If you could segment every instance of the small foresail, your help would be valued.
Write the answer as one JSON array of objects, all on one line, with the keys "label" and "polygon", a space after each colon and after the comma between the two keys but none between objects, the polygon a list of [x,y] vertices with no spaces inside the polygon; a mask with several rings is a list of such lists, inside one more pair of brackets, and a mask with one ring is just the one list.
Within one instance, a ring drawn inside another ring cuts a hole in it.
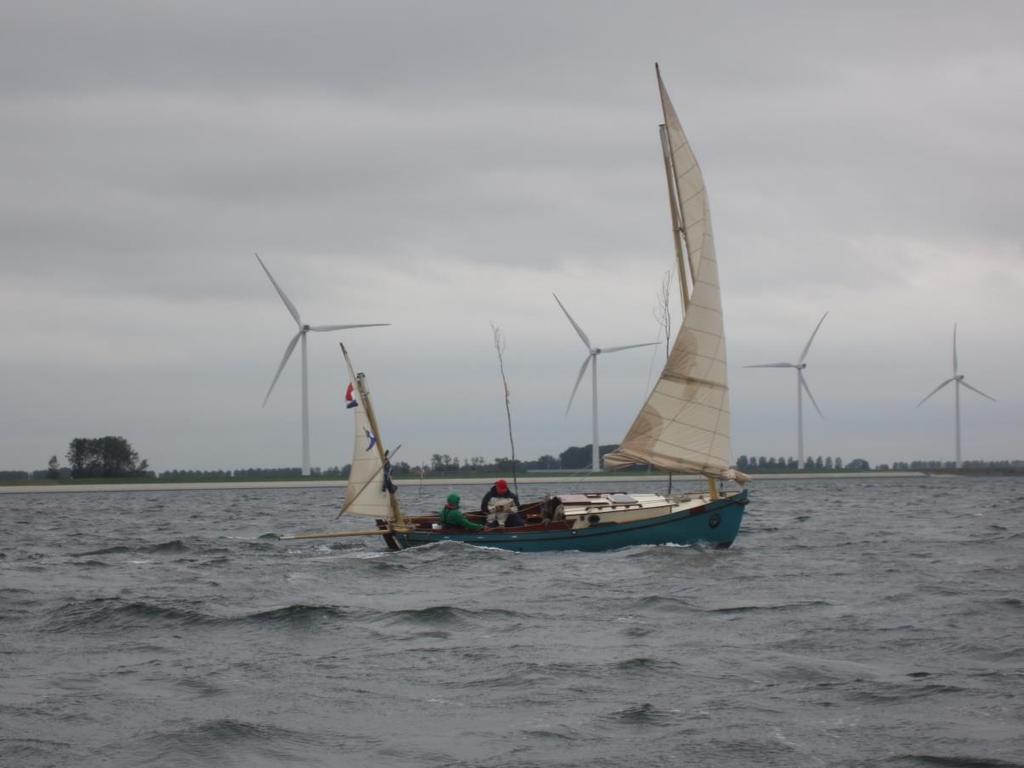
[{"label": "small foresail", "polygon": [[351,514],[387,520],[395,520],[396,503],[386,488],[385,455],[379,435],[375,429],[364,374],[355,372],[343,344],[343,351],[351,380],[346,390],[346,405],[354,420],[354,440],[351,466],[342,514]]},{"label": "small foresail", "polygon": [[647,400],[618,449],[604,457],[605,467],[616,468],[637,464],[648,464],[666,471],[734,478],[736,474],[730,468],[730,418],[723,319],[717,263],[713,244],[706,191],[701,173],[658,73],[658,77],[681,211],[681,224],[689,258],[686,267],[692,267],[692,289],[688,290],[683,264],[678,271],[682,291],[689,294],[684,319],[665,367]]}]

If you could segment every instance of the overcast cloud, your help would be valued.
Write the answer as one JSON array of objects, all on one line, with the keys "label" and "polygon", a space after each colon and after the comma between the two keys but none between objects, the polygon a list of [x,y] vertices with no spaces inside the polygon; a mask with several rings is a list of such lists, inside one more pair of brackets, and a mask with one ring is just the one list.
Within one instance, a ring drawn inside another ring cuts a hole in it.
[{"label": "overcast cloud", "polygon": [[[124,435],[156,470],[300,465],[299,356],[289,364],[265,409],[260,404],[295,326],[252,254],[258,251],[308,323],[389,322],[393,325],[309,338],[313,465],[347,464],[352,429],[341,398],[347,379],[336,342],[343,337],[370,381],[385,437],[415,464],[435,453],[490,458],[509,455],[491,321],[503,328],[518,456],[532,458],[590,442],[590,392],[583,388],[567,417],[563,412],[585,350],[550,296],[554,290],[597,345],[656,341],[655,293],[673,258],[657,125],[661,118],[652,64],[657,60],[709,186],[725,305],[736,454],[796,455],[793,373],[741,366],[796,358],[822,312],[830,312],[809,355],[808,381],[827,419],[806,413],[806,453],[872,460],[953,459],[953,392],[914,405],[951,373],[952,324],[959,323],[960,363],[968,381],[999,401],[963,394],[965,459],[1024,459],[1024,307],[1024,5],[1017,2],[791,3],[582,2],[4,3],[0,37],[0,361],[0,469],[38,469],[77,436]],[[601,360],[601,441],[618,442],[652,384],[665,351],[626,351]]]}]

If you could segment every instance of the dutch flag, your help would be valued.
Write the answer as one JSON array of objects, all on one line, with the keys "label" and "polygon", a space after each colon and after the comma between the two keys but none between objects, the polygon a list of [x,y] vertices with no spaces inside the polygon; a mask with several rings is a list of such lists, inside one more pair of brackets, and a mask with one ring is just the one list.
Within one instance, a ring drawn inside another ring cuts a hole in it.
[{"label": "dutch flag", "polygon": [[354,391],[353,384],[350,382],[345,393],[346,405],[347,408],[353,408],[357,406],[357,402],[354,396]]}]

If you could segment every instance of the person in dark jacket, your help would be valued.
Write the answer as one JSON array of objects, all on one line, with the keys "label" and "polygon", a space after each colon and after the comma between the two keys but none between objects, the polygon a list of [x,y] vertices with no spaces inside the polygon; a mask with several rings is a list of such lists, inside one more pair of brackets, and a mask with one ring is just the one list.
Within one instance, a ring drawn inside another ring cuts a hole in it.
[{"label": "person in dark jacket", "polygon": [[[499,479],[484,496],[481,502],[481,512],[488,516],[488,525],[508,526],[515,527],[524,525],[525,521],[518,511],[519,503],[519,498],[509,487],[505,479]],[[492,510],[492,507],[503,508],[503,511]]]},{"label": "person in dark jacket", "polygon": [[473,531],[482,529],[484,526],[468,520],[460,510],[460,498],[458,494],[453,493],[448,496],[445,504],[442,508],[439,514],[441,525],[447,527],[461,527]]}]

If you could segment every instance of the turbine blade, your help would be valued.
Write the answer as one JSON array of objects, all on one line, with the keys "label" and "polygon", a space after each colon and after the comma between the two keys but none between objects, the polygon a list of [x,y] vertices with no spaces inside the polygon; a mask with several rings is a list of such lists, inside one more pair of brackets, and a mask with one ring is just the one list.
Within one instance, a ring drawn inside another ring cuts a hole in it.
[{"label": "turbine blade", "polygon": [[659,342],[649,343],[637,344],[605,348],[601,348],[600,353],[611,353],[624,350],[649,346],[655,346],[661,343]]},{"label": "turbine blade", "polygon": [[315,326],[309,326],[310,331],[324,332],[366,327],[388,326],[391,323],[375,323],[373,324],[351,324],[337,325]]},{"label": "turbine blade", "polygon": [[567,415],[571,407],[572,402],[588,366],[593,358],[593,354],[588,354],[584,361],[584,362],[580,369],[579,374],[571,394],[566,410],[566,415]]},{"label": "turbine blade", "polygon": [[802,387],[806,394],[807,394],[815,409],[821,418],[825,418],[823,414],[810,390],[802,371],[798,369],[798,376]]},{"label": "turbine blade", "polygon": [[302,331],[299,331],[291,340],[287,346],[283,357],[270,386],[263,402],[263,407],[268,400],[272,391],[297,343],[302,335]]},{"label": "turbine blade", "polygon": [[284,303],[286,307],[301,329],[302,322],[298,311],[294,305],[280,287],[272,275],[259,256],[255,254],[257,259]]},{"label": "turbine blade", "polygon": [[552,294],[574,328],[577,332],[589,351],[593,349],[593,347],[588,338],[582,329],[571,316],[558,298],[556,294]]},{"label": "turbine blade", "polygon": [[824,320],[829,313],[826,311],[818,323],[805,346],[801,355],[798,361],[799,363],[803,362],[807,355],[812,342],[821,326]]},{"label": "turbine blade", "polygon": [[916,407],[920,407],[922,404],[939,391],[944,387],[955,380],[954,378],[949,378],[943,382],[932,391],[919,402]]},{"label": "turbine blade", "polygon": [[793,368],[798,367],[794,364],[790,363],[785,363],[781,362],[779,363],[752,365],[742,366],[745,368]]},{"label": "turbine blade", "polygon": [[957,345],[957,326],[958,325],[954,324],[953,343],[953,366],[954,378],[958,373]]},{"label": "turbine blade", "polygon": [[995,399],[967,383],[965,380],[961,380],[960,382],[963,386],[988,399],[994,402],[998,402]]}]

